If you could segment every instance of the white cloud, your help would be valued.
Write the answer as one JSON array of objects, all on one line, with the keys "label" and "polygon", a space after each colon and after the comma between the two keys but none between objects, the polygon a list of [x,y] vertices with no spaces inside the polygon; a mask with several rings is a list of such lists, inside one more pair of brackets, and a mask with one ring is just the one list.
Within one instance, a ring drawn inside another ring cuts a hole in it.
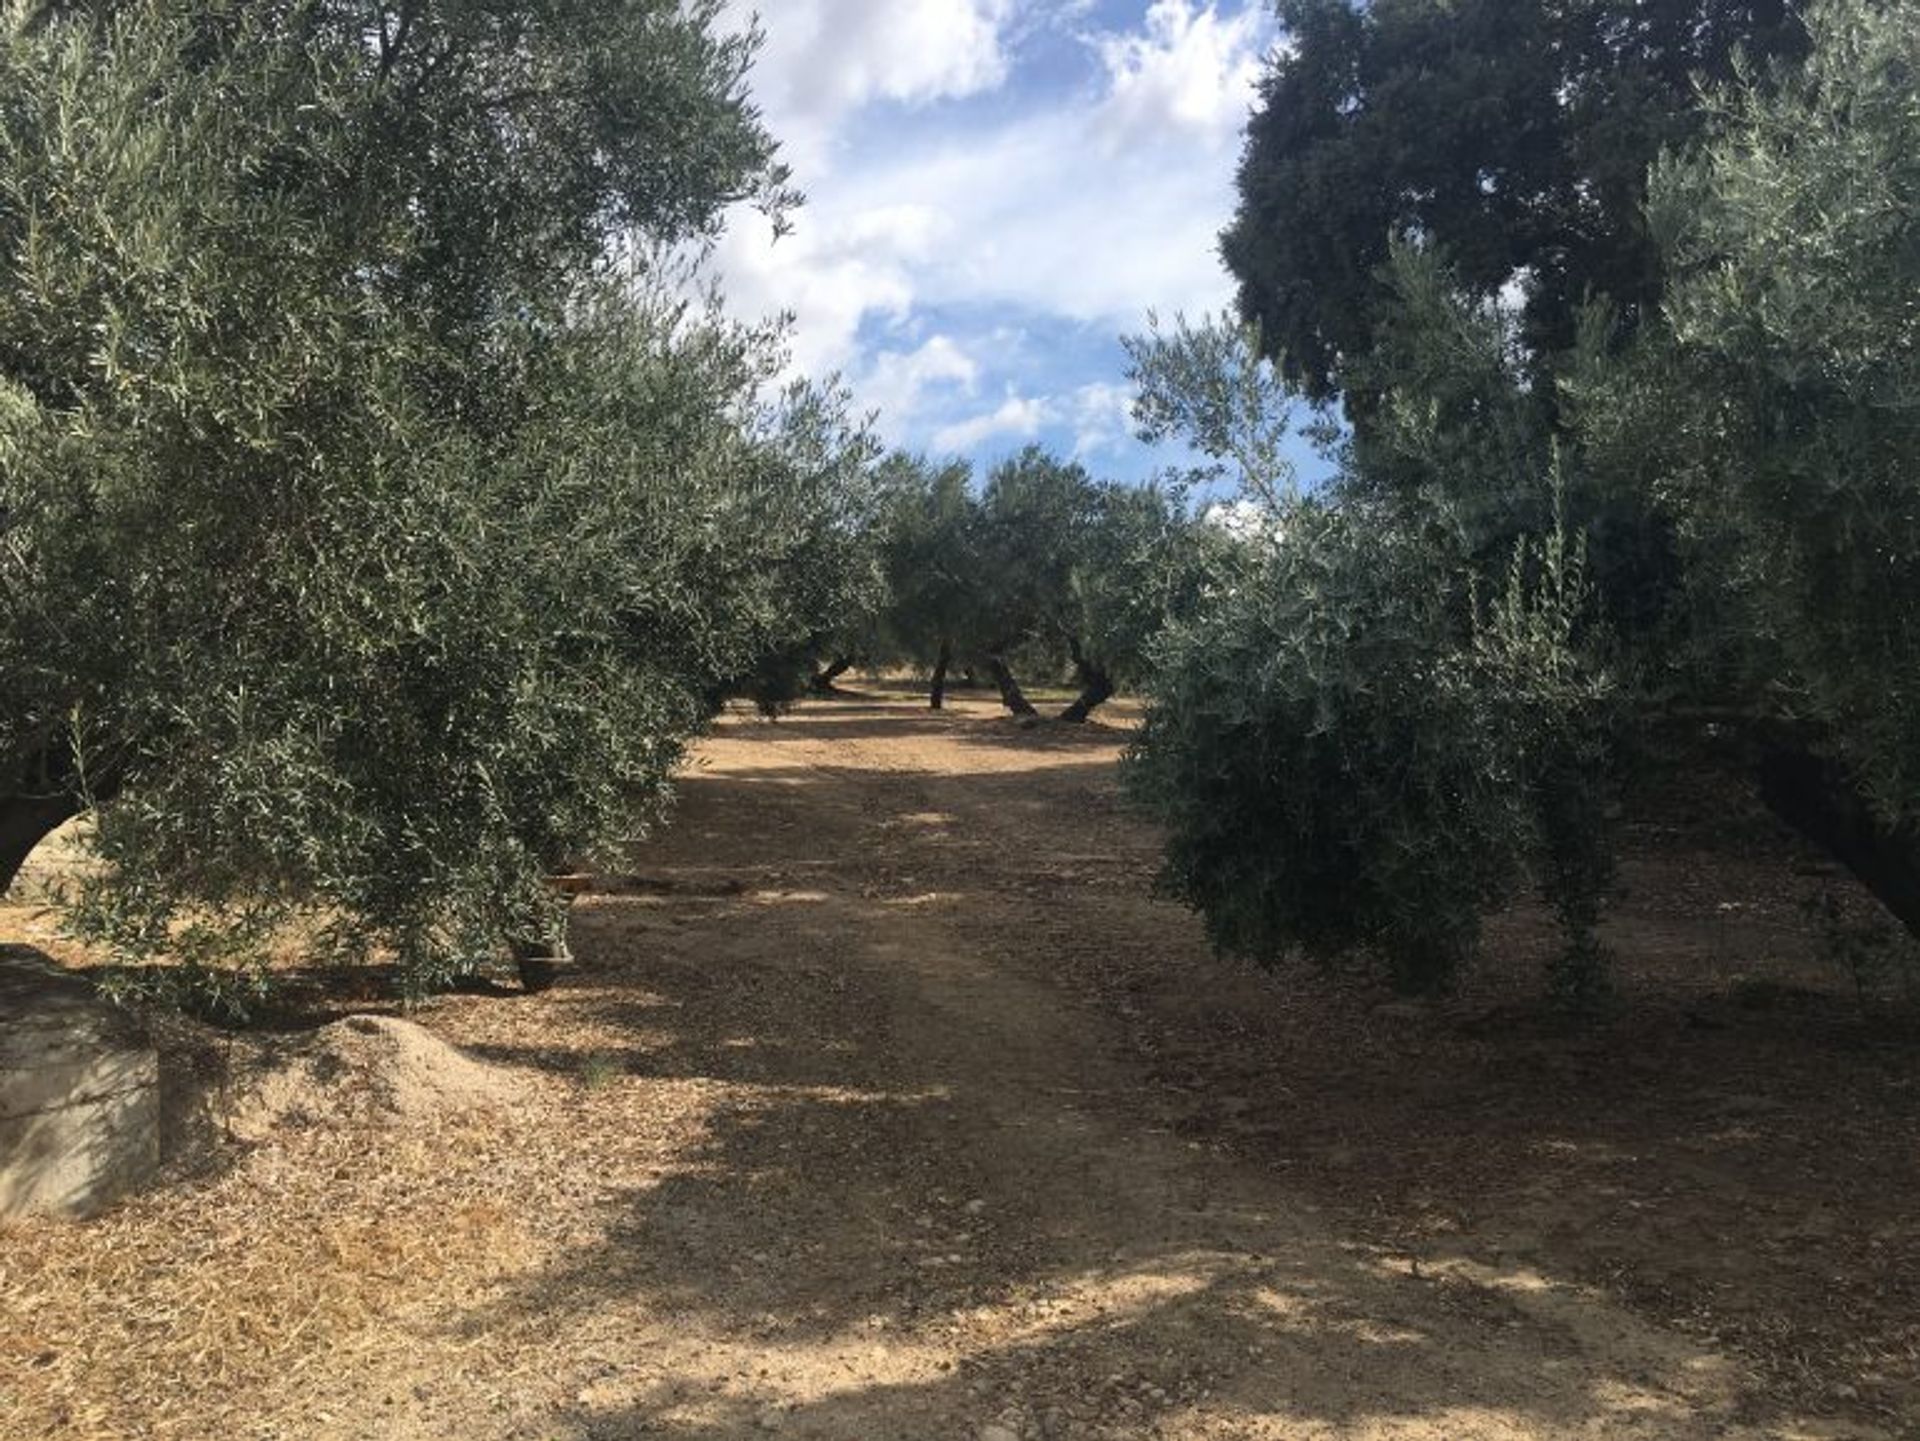
[{"label": "white cloud", "polygon": [[979,297],[1025,304],[1086,319],[1136,319],[1146,307],[1207,309],[1225,299],[1226,283],[1215,255],[1216,237],[1232,210],[1232,163],[1253,90],[1266,23],[1257,2],[1229,19],[1183,0],[1156,0],[1143,32],[1091,37],[1105,65],[1106,88],[1100,95],[873,162],[816,197],[814,222],[834,232],[848,232],[862,217],[904,206],[943,242],[915,267],[917,290],[935,300]]},{"label": "white cloud", "polygon": [[1002,40],[1012,0],[765,0],[758,7],[747,0],[732,0],[727,13],[729,28],[740,31],[758,9],[766,39],[751,76],[752,91],[805,187],[826,165],[835,128],[847,114],[876,99],[919,104],[991,91],[1006,79],[1008,64]]},{"label": "white cloud", "polygon": [[911,352],[884,350],[874,356],[869,366],[854,379],[862,404],[878,410],[883,433],[893,443],[904,443],[909,423],[921,413],[930,393],[969,396],[975,391],[980,369],[976,361],[951,338],[938,333]]},{"label": "white cloud", "polygon": [[729,306],[736,314],[755,319],[785,312],[793,315],[793,368],[800,373],[818,376],[847,367],[855,357],[858,330],[867,315],[904,316],[915,300],[914,268],[926,262],[942,217],[928,209],[893,204],[836,216],[805,212],[795,218],[791,233],[776,239],[767,218],[743,206],[734,212],[709,264],[721,277]]},{"label": "white cloud", "polygon": [[855,213],[842,228],[836,243],[850,251],[859,251],[876,247],[888,250],[906,259],[926,259],[941,236],[944,217],[939,210],[925,204],[895,204]]},{"label": "white cloud", "polygon": [[862,211],[902,201],[942,213],[945,244],[912,271],[916,297],[929,303],[1004,302],[1089,320],[1136,325],[1146,308],[1208,310],[1224,304],[1229,287],[1216,255],[1217,236],[1232,210],[1231,157],[1168,144],[1111,153],[1097,112],[1069,110],[947,141],[915,154],[898,156],[846,177],[834,197],[820,196],[815,221],[836,228],[841,203]]},{"label": "white cloud", "polygon": [[1068,414],[1074,433],[1074,456],[1084,460],[1119,449],[1135,437],[1131,411],[1133,392],[1128,385],[1102,381],[1082,384],[1071,394]]},{"label": "white cloud", "polygon": [[1032,439],[1054,418],[1053,408],[1046,399],[1010,394],[996,409],[940,428],[932,436],[932,449],[938,454],[970,452],[990,440],[1003,438]]},{"label": "white cloud", "polygon": [[[1110,386],[1078,374],[1018,378],[1006,368],[1007,357],[963,317],[1030,313],[1119,332],[1137,329],[1147,308],[1198,313],[1226,305],[1231,287],[1217,258],[1217,235],[1233,210],[1232,167],[1264,47],[1276,34],[1264,0],[1152,0],[1133,29],[1077,33],[1097,69],[1092,89],[1028,89],[1021,48],[1042,22],[1002,0],[762,0],[768,44],[750,82],[810,194],[792,233],[775,244],[764,218],[739,212],[714,257],[731,308],[746,317],[792,311],[795,370],[847,373],[860,403],[883,410],[883,431],[898,439],[921,411],[939,449],[965,449],[1002,436],[1032,437],[1046,424],[1071,427],[1082,450],[1119,450],[1130,431]],[[911,147],[863,123],[863,107],[881,100],[928,105],[1003,88],[1010,103],[996,114],[971,105],[943,126],[938,108],[913,126]],[[954,419],[949,391],[1015,382],[994,411]],[[866,336],[935,314],[906,332],[936,337],[912,352],[894,340],[878,353]],[[1045,17],[1051,35],[1086,24],[1077,0]],[[962,377],[956,355],[975,368]]]},{"label": "white cloud", "polygon": [[1204,522],[1221,530],[1236,540],[1248,543],[1258,542],[1277,543],[1284,540],[1286,529],[1282,516],[1271,508],[1251,499],[1243,497],[1229,501],[1217,501],[1207,507],[1201,515]]},{"label": "white cloud", "polygon": [[1251,7],[1223,17],[1212,3],[1203,6],[1184,0],[1155,0],[1146,12],[1143,32],[1097,36],[1094,42],[1108,71],[1109,89],[1099,114],[1112,146],[1157,143],[1171,134],[1186,134],[1214,146],[1239,136],[1260,70],[1259,47],[1265,33],[1263,15]]}]

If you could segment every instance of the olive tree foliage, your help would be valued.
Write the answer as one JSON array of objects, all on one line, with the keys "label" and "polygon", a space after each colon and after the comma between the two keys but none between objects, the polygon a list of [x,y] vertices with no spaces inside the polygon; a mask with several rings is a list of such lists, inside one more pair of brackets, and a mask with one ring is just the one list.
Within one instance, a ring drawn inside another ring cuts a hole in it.
[{"label": "olive tree foliage", "polygon": [[1681,563],[1667,645],[1657,658],[1664,693],[1710,712],[1755,760],[1764,799],[1849,864],[1911,931],[1920,928],[1920,386],[1920,7],[1911,0],[1831,0],[1809,12],[1814,47],[1805,66],[1762,73],[1708,97],[1717,138],[1697,151],[1668,158],[1653,172],[1649,218],[1674,271],[1659,327],[1612,363],[1588,364],[1567,389],[1597,485],[1634,496],[1670,530]]},{"label": "olive tree foliage", "polygon": [[742,85],[752,43],[715,35],[715,5],[566,0],[543,3],[8,4],[0,25],[0,880],[61,819],[91,809],[105,866],[77,916],[132,957],[244,958],[297,917],[345,956],[391,955],[411,985],[428,985],[559,924],[542,873],[661,815],[675,758],[727,686],[814,631],[874,576],[865,548],[867,443],[832,393],[774,390],[780,337],[673,298],[645,255],[710,234],[728,203],[792,199]]},{"label": "olive tree foliage", "polygon": [[1480,300],[1517,286],[1517,346],[1528,371],[1542,376],[1573,343],[1581,308],[1590,296],[1608,296],[1628,327],[1658,304],[1665,278],[1664,256],[1642,220],[1648,164],[1665,149],[1684,147],[1703,133],[1698,83],[1732,76],[1735,55],[1792,57],[1805,49],[1798,5],[1776,0],[1276,0],[1288,41],[1265,74],[1238,172],[1238,211],[1222,239],[1222,253],[1238,281],[1240,313],[1257,323],[1288,378],[1318,402],[1341,396],[1356,420],[1372,411],[1372,388],[1346,366],[1374,350],[1378,325],[1398,307],[1381,273],[1394,235],[1419,234],[1450,256],[1463,290]]},{"label": "olive tree foliage", "polygon": [[1053,622],[1070,659],[1079,693],[1060,718],[1080,722],[1120,690],[1138,687],[1146,680],[1153,662],[1153,645],[1166,625],[1194,612],[1226,538],[1193,516],[1184,480],[1164,480],[1135,485],[1099,483],[1091,498],[1092,516],[1067,576],[1062,605]]},{"label": "olive tree foliage", "polygon": [[1262,354],[1258,325],[1237,325],[1226,316],[1203,316],[1196,324],[1178,313],[1169,325],[1149,311],[1147,332],[1122,339],[1135,395],[1133,413],[1142,439],[1154,443],[1176,438],[1192,447],[1206,462],[1188,477],[1189,484],[1227,481],[1244,497],[1270,512],[1281,511],[1298,499],[1298,485],[1284,446],[1292,430],[1293,393],[1273,363]]},{"label": "olive tree foliage", "polygon": [[[1398,987],[1419,992],[1445,987],[1474,950],[1484,909],[1536,880],[1563,917],[1568,943],[1555,975],[1572,1000],[1590,1000],[1600,983],[1595,928],[1609,864],[1591,842],[1602,832],[1605,797],[1586,784],[1588,767],[1605,752],[1612,676],[1587,641],[1593,614],[1582,545],[1561,526],[1507,547],[1497,567],[1478,564],[1464,524],[1436,497],[1397,506],[1360,493],[1297,494],[1279,456],[1284,394],[1224,411],[1209,399],[1259,376],[1257,338],[1224,321],[1133,342],[1143,418],[1234,416],[1221,430],[1183,420],[1181,433],[1206,453],[1274,457],[1240,492],[1260,517],[1214,564],[1197,607],[1159,637],[1148,684],[1149,714],[1127,765],[1130,788],[1169,828],[1164,884],[1202,914],[1217,946],[1269,962],[1298,951],[1328,962],[1358,950],[1377,955]],[[1249,435],[1274,437],[1257,451]]]},{"label": "olive tree foliage", "polygon": [[1902,828],[1920,824],[1920,5],[1900,0],[1880,5],[1832,4],[1818,13],[1812,61],[1776,94],[1734,90],[1715,105],[1727,139],[1656,173],[1654,218],[1682,274],[1665,306],[1672,336],[1661,387],[1714,405],[1683,417],[1673,434],[1680,453],[1669,485],[1690,535],[1724,526],[1746,562],[1733,588],[1755,609],[1751,633],[1780,639],[1783,651],[1767,677],[1792,695],[1785,709],[1821,731],[1888,821]]},{"label": "olive tree foliage", "polygon": [[1565,347],[1550,350],[1510,298],[1490,294],[1429,229],[1389,234],[1369,286],[1369,321],[1338,365],[1367,395],[1338,479],[1321,495],[1278,509],[1196,619],[1166,641],[1133,777],[1171,826],[1169,881],[1202,909],[1221,943],[1257,954],[1373,947],[1403,983],[1433,984],[1469,953],[1479,908],[1527,881],[1540,884],[1568,931],[1556,979],[1573,1000],[1591,999],[1604,978],[1595,931],[1610,869],[1607,820],[1624,791],[1625,763],[1733,766],[1755,777],[1761,798],[1844,861],[1911,928],[1920,927],[1920,861],[1913,780],[1916,580],[1915,262],[1920,10],[1911,0],[1832,0],[1807,12],[1811,51],[1804,65],[1753,62],[1736,85],[1703,94],[1698,143],[1656,164],[1645,192],[1656,289],[1636,315],[1600,292],[1574,315]]},{"label": "olive tree foliage", "polygon": [[[707,646],[731,647],[731,660],[718,651],[704,662],[713,677],[705,693],[711,709],[729,695],[751,700],[764,714],[774,714],[805,694],[822,658],[841,652],[850,627],[868,633],[888,594],[877,514],[880,501],[871,468],[879,450],[861,421],[853,420],[845,393],[800,382],[787,385],[777,406],[763,407],[757,444],[733,495],[740,503],[725,522],[708,533],[713,575],[699,582],[700,593],[721,604],[692,632]],[[770,333],[761,332],[755,351],[765,361],[779,356]]]},{"label": "olive tree foliage", "polygon": [[1015,669],[1056,677],[1068,663],[1065,626],[1073,574],[1094,525],[1096,486],[1084,466],[1058,458],[1038,445],[1031,445],[991,468],[982,488],[974,529],[979,601],[974,620],[976,648],[985,660],[1009,708],[1024,715],[1033,711],[1013,677]]},{"label": "olive tree foliage", "polygon": [[[1569,640],[1585,602],[1579,552],[1561,542],[1517,553],[1505,588],[1476,605],[1456,556],[1387,515],[1304,500],[1283,516],[1286,533],[1193,620],[1171,628],[1161,642],[1147,722],[1130,758],[1130,785],[1170,827],[1165,879],[1173,893],[1201,911],[1217,946],[1267,961],[1298,951],[1330,961],[1364,946],[1383,959],[1395,984],[1416,992],[1444,986],[1475,948],[1481,912],[1538,874],[1568,920],[1570,949],[1593,948],[1593,888],[1605,869],[1573,853],[1580,839],[1561,816],[1563,771],[1581,758],[1567,741],[1584,733],[1584,710],[1607,693],[1606,675],[1579,664]],[[1592,986],[1584,953],[1561,969],[1571,990]]]},{"label": "olive tree foliage", "polygon": [[978,573],[972,629],[975,647],[984,656],[1012,710],[1029,711],[1011,670],[1052,678],[1069,677],[1079,692],[1058,718],[1081,723],[1120,688],[1138,683],[1145,676],[1152,636],[1194,598],[1205,563],[1205,541],[1189,511],[1184,484],[1127,485],[1097,480],[1083,466],[1031,445],[993,468],[979,498],[972,552]]},{"label": "olive tree foliage", "polygon": [[1221,540],[1193,520],[1183,482],[1126,485],[1098,480],[1080,465],[1031,446],[995,466],[977,491],[968,465],[894,454],[878,467],[880,547],[885,557],[888,596],[864,648],[869,654],[930,668],[932,706],[941,707],[947,673],[954,664],[986,668],[1015,714],[1036,714],[1017,676],[1072,680],[1080,692],[1059,718],[1083,722],[1121,687],[1137,683],[1148,661],[1151,638],[1168,619],[1193,604],[1211,546]]},{"label": "olive tree foliage", "polygon": [[879,545],[886,579],[882,604],[849,649],[890,661],[922,665],[931,671],[929,698],[932,709],[943,707],[948,672],[957,659],[968,660],[979,603],[979,573],[975,555],[976,502],[971,490],[971,469],[963,462],[936,464],[918,456],[895,452],[877,467]]}]

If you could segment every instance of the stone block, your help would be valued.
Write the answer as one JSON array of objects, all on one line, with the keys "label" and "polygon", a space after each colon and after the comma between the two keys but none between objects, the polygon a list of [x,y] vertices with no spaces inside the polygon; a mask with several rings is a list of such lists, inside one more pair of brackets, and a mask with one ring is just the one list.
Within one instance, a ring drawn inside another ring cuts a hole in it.
[{"label": "stone block", "polygon": [[157,1056],[121,1015],[99,1000],[87,983],[29,948],[0,945],[0,1217],[42,1212],[82,1218],[148,1180],[159,1164],[159,1080]]}]

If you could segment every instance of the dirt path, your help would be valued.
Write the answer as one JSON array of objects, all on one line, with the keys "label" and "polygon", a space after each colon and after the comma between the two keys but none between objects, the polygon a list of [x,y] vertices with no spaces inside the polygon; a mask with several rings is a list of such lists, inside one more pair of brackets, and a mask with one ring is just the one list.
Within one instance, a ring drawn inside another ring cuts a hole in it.
[{"label": "dirt path", "polygon": [[[1114,956],[1185,978],[1224,1032],[1285,997],[1209,957],[1191,917],[1148,896],[1154,837],[1118,807],[1115,732],[1021,732],[969,702],[942,718],[895,699],[817,705],[779,724],[736,719],[704,747],[673,835],[636,853],[634,876],[580,902],[577,979],[537,1000],[457,999],[425,1017],[432,1028],[524,1078],[526,1102],[510,1116],[373,1140],[291,1134],[163,1201],[135,1203],[110,1221],[153,1247],[119,1291],[129,1312],[215,1275],[223,1258],[169,1236],[199,1214],[243,1249],[280,1236],[289,1264],[309,1267],[318,1323],[292,1333],[254,1317],[258,1365],[222,1359],[217,1383],[156,1333],[134,1354],[61,1338],[33,1395],[66,1411],[14,1411],[56,1435],[462,1438],[879,1438],[1769,1437],[1881,1435],[1756,1411],[1743,1367],[1553,1274],[1465,1258],[1486,1248],[1429,1244],[1416,1256],[1361,1243],[1279,1157],[1251,1161],[1233,1138],[1261,1121],[1234,1084],[1259,1059],[1229,1048],[1207,1076],[1157,1065]],[[385,1265],[392,1285],[326,1311],[347,1273]],[[315,1158],[376,1173],[333,1197]]]}]

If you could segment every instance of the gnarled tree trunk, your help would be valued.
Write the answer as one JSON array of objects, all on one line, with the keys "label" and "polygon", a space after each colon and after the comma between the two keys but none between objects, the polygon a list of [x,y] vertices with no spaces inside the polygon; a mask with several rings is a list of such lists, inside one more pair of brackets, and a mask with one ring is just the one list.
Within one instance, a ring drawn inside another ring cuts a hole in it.
[{"label": "gnarled tree trunk", "polygon": [[809,690],[816,694],[829,695],[833,693],[835,680],[855,663],[852,655],[843,655],[835,658],[824,668],[813,675],[809,681]]},{"label": "gnarled tree trunk", "polygon": [[1071,652],[1082,689],[1074,701],[1059,715],[1062,722],[1083,723],[1088,720],[1093,710],[1112,697],[1115,688],[1111,678],[1105,670],[1087,658],[1077,640],[1070,642]]},{"label": "gnarled tree trunk", "polygon": [[941,710],[943,706],[948,672],[952,658],[952,647],[950,642],[942,641],[931,676],[929,699],[929,707],[933,710]]},{"label": "gnarled tree trunk", "polygon": [[1920,938],[1920,846],[1913,837],[1892,831],[1876,816],[1839,764],[1801,748],[1780,745],[1763,752],[1757,772],[1761,799],[1778,817],[1839,860],[1914,935]]},{"label": "gnarled tree trunk", "polygon": [[1038,712],[1025,696],[1004,660],[997,653],[987,656],[989,672],[998,690],[1003,703],[1012,714],[1023,717],[1037,716]]}]

